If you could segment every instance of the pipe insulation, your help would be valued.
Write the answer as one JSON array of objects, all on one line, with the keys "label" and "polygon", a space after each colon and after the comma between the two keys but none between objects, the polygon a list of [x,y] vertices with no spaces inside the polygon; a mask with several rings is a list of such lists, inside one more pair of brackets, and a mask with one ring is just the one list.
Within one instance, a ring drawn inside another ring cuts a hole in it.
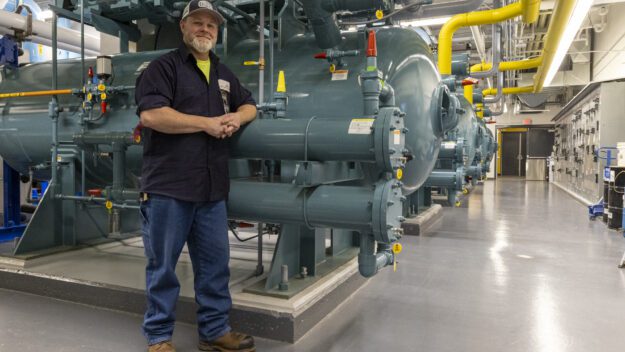
[{"label": "pipe insulation", "polygon": [[[26,17],[13,13],[5,11],[0,11],[0,27],[11,28],[26,31],[28,22]],[[61,27],[57,28],[58,42],[67,44],[75,47],[80,48],[81,44],[81,38],[80,31],[77,31]],[[40,37],[48,40],[52,40],[52,33],[50,23],[32,19],[32,32],[35,37]],[[85,50],[96,52],[100,52],[100,37],[85,34]]]},{"label": "pipe insulation", "polygon": [[[39,36],[31,35],[26,38],[26,40],[35,43],[47,46],[52,47],[52,40],[44,38]],[[80,47],[78,47],[61,42],[57,44],[58,48],[76,53],[80,53]],[[15,31],[9,28],[0,26],[0,35],[13,35]],[[95,51],[91,50],[85,50],[85,55],[94,57],[100,55],[100,50]]]}]

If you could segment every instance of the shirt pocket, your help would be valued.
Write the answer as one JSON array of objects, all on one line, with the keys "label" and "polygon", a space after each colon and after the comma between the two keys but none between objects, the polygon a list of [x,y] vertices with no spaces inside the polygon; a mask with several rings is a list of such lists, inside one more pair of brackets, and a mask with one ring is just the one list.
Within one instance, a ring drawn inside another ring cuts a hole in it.
[{"label": "shirt pocket", "polygon": [[208,98],[207,90],[203,87],[187,85],[177,87],[174,100],[175,104],[174,110],[175,109],[183,113],[200,115],[204,115],[207,108]]}]

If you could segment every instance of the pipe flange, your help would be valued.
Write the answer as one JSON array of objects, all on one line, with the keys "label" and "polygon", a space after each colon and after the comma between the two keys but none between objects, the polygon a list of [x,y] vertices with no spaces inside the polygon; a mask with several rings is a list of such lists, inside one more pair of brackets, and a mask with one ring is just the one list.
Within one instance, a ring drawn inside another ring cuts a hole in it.
[{"label": "pipe flange", "polygon": [[462,192],[464,184],[464,175],[465,171],[464,170],[464,166],[461,166],[456,169],[456,178],[455,191],[460,192]]},{"label": "pipe flange", "polygon": [[435,131],[438,137],[442,137],[447,132],[455,128],[458,124],[459,117],[457,111],[460,106],[460,103],[456,96],[451,94],[449,88],[444,84],[440,83],[436,89],[432,100],[432,104],[436,104],[432,108],[434,118],[433,123],[435,127]]},{"label": "pipe flange", "polygon": [[374,150],[376,163],[382,170],[396,174],[398,170],[403,169],[406,163],[406,158],[403,154],[405,147],[407,130],[404,125],[404,115],[398,108],[391,107],[381,109],[374,123]]},{"label": "pipe flange", "polygon": [[384,243],[391,243],[399,239],[403,233],[401,223],[405,221],[404,217],[402,216],[403,204],[406,198],[402,194],[402,182],[395,180],[381,181],[377,183],[374,191],[372,207],[372,228],[374,237],[376,241]]}]

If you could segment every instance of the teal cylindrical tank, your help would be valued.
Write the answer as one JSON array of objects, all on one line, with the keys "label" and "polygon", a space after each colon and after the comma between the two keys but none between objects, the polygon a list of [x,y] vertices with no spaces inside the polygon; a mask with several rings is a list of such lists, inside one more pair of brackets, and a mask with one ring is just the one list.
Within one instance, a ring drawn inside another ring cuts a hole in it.
[{"label": "teal cylindrical tank", "polygon": [[[423,184],[434,167],[443,135],[441,113],[440,89],[442,85],[428,46],[414,31],[397,28],[377,29],[378,65],[385,83],[393,87],[396,106],[405,113],[404,122],[407,131],[405,152],[410,158],[403,172],[403,190],[405,194],[411,193]],[[362,55],[344,58],[346,73],[330,74],[328,61],[315,59],[314,55],[319,52],[312,35],[303,34],[292,37],[281,51],[276,53],[275,68],[286,72],[289,99],[287,114],[290,119],[309,119],[314,116],[327,118],[352,119],[363,117],[363,97],[358,74],[367,69],[365,54],[366,42],[364,32],[345,33],[341,50],[360,50]],[[26,175],[30,167],[50,161],[51,121],[47,114],[50,97],[5,98],[0,131],[0,154],[13,168]],[[59,95],[59,105],[64,108],[59,117],[59,139],[64,152],[80,153],[78,149],[71,145],[73,136],[85,129],[89,132],[131,132],[138,122],[134,100],[134,89],[107,96],[108,112],[99,119],[99,108],[95,106],[92,117],[97,120],[81,126],[80,117],[82,100],[72,95]],[[45,62],[20,67],[19,78],[4,77],[0,85],[0,92],[19,92],[51,89],[52,64]],[[113,74],[107,85],[114,86],[134,86],[136,78],[148,63],[167,51],[149,52],[116,55],[112,57]],[[222,59],[258,98],[258,68],[241,65],[243,61],[257,57],[258,41],[247,39],[234,46]],[[107,152],[105,146],[87,148],[85,164],[89,184],[104,184],[112,176],[112,162],[102,154]],[[80,59],[58,60],[58,89],[82,87]],[[141,147],[130,147],[127,155],[128,183],[135,184],[140,171]],[[95,66],[95,59],[86,59],[86,67]],[[49,178],[47,171],[40,171],[38,177]]]},{"label": "teal cylindrical tank", "polygon": [[[407,129],[406,146],[412,159],[407,164],[403,173],[404,194],[410,194],[423,184],[434,167],[444,132],[440,127],[440,101],[436,94],[442,85],[431,51],[418,34],[411,30],[399,28],[381,28],[376,31],[377,41],[377,62],[385,83],[393,87],[395,94],[395,104],[406,114],[404,122]],[[364,117],[363,96],[358,74],[367,69],[365,53],[366,37],[364,32],[343,32],[343,41],[338,49],[342,51],[359,50],[361,55],[342,58],[346,66],[337,68],[340,72],[331,74],[329,61],[313,58],[322,51],[316,46],[315,38],[309,34],[298,34],[287,41],[283,50],[275,53],[275,71],[285,71],[288,100],[287,117],[294,119],[307,119],[315,117],[350,119]],[[254,66],[243,66],[243,61],[258,59],[258,44],[256,40],[247,39],[238,43],[228,50],[228,56],[221,58],[237,75],[241,82],[258,96],[258,68]]]},{"label": "teal cylindrical tank", "polygon": [[[0,154],[7,163],[22,174],[28,174],[29,167],[49,162],[51,152],[51,120],[48,112],[49,96],[41,97],[25,97],[4,99],[0,102],[3,106],[0,124]],[[97,121],[83,125],[87,131],[96,133],[111,132],[132,132],[139,121],[135,112],[134,89],[107,96],[108,112],[99,119],[100,113],[99,107],[95,107],[92,117]],[[1,93],[46,90],[51,89],[52,75],[52,62],[43,62],[26,65],[20,68],[18,77],[3,77],[0,86]],[[80,153],[72,144],[74,135],[80,133],[83,128],[80,123],[80,118],[82,99],[72,95],[58,95],[59,104],[63,109],[59,116],[59,137],[61,152],[70,153]],[[134,86],[136,78],[149,61],[165,52],[155,52],[117,55],[112,57],[113,69],[110,85],[117,86]],[[102,185],[112,178],[112,161],[104,154],[110,151],[103,147],[86,149],[85,165],[90,185]],[[81,88],[81,64],[79,58],[58,61],[58,89]],[[127,156],[128,184],[135,184],[140,171],[141,159],[141,147],[129,147]],[[49,178],[49,170],[35,172],[35,176],[44,179]],[[86,67],[95,67],[95,60],[87,58]]]}]

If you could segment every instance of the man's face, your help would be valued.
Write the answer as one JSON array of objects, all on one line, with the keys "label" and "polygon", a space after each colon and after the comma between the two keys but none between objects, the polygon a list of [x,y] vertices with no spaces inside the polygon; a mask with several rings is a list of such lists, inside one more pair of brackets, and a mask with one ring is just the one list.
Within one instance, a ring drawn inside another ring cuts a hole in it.
[{"label": "man's face", "polygon": [[212,15],[204,12],[198,12],[190,15],[180,22],[181,31],[183,35],[183,40],[186,45],[192,48],[199,53],[206,54],[216,45],[219,25]]}]

